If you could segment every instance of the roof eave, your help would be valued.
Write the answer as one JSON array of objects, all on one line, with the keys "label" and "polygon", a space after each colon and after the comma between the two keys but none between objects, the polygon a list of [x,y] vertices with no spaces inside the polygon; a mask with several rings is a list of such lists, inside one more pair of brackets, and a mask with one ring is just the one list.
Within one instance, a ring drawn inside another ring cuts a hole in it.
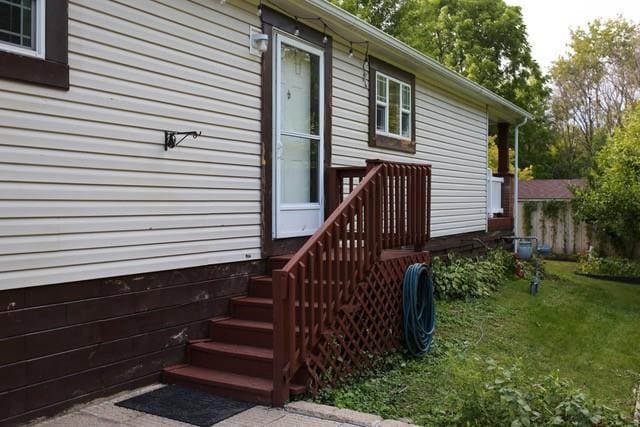
[{"label": "roof eave", "polygon": [[454,87],[462,92],[461,94],[480,102],[486,103],[488,107],[496,112],[496,116],[502,116],[506,120],[512,123],[520,122],[522,118],[533,119],[531,114],[513,103],[478,84],[464,77],[418,51],[359,18],[325,0],[304,0],[304,2],[316,9],[322,14],[355,28],[368,38],[370,42],[378,43],[391,49],[397,50],[417,64],[424,67],[434,75],[439,76],[441,83],[449,83],[449,86]]}]

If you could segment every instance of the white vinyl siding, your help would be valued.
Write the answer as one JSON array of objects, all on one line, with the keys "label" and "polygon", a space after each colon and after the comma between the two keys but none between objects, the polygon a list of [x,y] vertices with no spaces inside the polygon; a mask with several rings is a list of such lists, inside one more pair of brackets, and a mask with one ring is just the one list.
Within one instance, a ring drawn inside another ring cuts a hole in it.
[{"label": "white vinyl siding", "polygon": [[[69,45],[70,91],[65,91],[0,79],[0,290],[254,259],[261,258],[261,58],[248,53],[249,26],[261,27],[255,5],[239,1],[179,0],[69,0]],[[368,147],[369,93],[363,81],[362,55],[348,56],[348,47],[334,39],[333,75],[332,162],[334,166],[363,165],[366,158],[427,162],[433,164],[433,194],[432,231],[434,237],[486,229],[486,190],[485,185],[487,120],[484,106],[472,105],[442,91],[417,75],[415,93],[417,154],[413,155]],[[164,130],[203,131],[197,140],[189,138],[176,149],[164,151]]]},{"label": "white vinyl siding", "polygon": [[[249,54],[248,41],[249,27],[261,25],[253,6],[202,0],[70,0],[69,5],[69,44],[70,88],[68,92],[6,80],[0,81],[0,289],[39,285],[260,258],[260,166],[260,58]],[[164,130],[202,130],[202,137],[186,140],[178,148],[164,152]]]},{"label": "white vinyl siding", "polygon": [[334,43],[332,162],[333,166],[362,166],[366,158],[377,158],[393,161],[409,161],[430,163],[433,167],[432,190],[432,236],[437,237],[486,230],[486,211],[487,118],[486,111],[482,106],[469,104],[448,93],[443,92],[420,77],[416,76],[416,114],[416,154],[412,155],[368,146],[369,92],[363,81],[362,56],[356,54],[351,58],[348,54],[348,47]]}]

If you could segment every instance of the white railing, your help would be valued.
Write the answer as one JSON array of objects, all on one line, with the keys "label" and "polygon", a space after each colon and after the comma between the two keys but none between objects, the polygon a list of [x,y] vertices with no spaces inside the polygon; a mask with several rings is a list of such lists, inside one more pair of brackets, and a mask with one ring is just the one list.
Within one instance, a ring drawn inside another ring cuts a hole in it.
[{"label": "white railing", "polygon": [[494,176],[490,168],[487,171],[487,216],[490,218],[503,213],[502,202],[502,185],[504,182],[504,178]]}]

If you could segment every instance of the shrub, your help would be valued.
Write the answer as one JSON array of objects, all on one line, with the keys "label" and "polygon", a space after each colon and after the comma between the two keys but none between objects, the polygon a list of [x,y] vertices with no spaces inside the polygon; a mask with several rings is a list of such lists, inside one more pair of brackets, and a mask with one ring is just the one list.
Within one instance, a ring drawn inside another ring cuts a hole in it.
[{"label": "shrub", "polygon": [[588,400],[580,390],[572,388],[569,383],[560,379],[556,372],[537,382],[523,376],[517,366],[508,369],[499,367],[492,359],[488,363],[488,369],[494,372],[492,381],[485,384],[483,388],[476,388],[466,400],[456,420],[450,420],[449,424],[471,426],[498,425],[513,426],[615,426],[632,425],[629,419],[609,408]]},{"label": "shrub", "polygon": [[609,242],[627,257],[632,257],[634,249],[640,238],[640,172],[640,108],[629,108],[626,113],[623,126],[617,128],[612,136],[608,138],[604,146],[596,158],[596,167],[592,172],[587,187],[574,189],[576,196],[573,201],[576,220],[585,222],[592,227],[601,241]]},{"label": "shrub", "polygon": [[578,271],[587,274],[612,276],[631,277],[640,277],[640,262],[618,257],[599,257],[592,254],[586,254],[579,257]]},{"label": "shrub", "polygon": [[436,296],[441,299],[463,299],[473,297],[483,297],[489,295],[507,280],[509,274],[514,272],[515,266],[513,255],[502,249],[490,250],[486,257],[474,259],[453,254],[449,254],[443,259],[439,257],[434,258],[433,263],[434,284]]}]

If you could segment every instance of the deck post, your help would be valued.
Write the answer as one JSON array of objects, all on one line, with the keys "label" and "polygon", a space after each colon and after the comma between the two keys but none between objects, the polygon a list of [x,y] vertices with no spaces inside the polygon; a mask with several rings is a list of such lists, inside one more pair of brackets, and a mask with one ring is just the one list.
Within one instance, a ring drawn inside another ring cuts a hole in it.
[{"label": "deck post", "polygon": [[509,144],[508,140],[509,128],[509,123],[501,122],[497,126],[497,130],[498,130],[496,143],[498,148],[498,174],[505,174],[509,173]]},{"label": "deck post", "polygon": [[[340,194],[339,194],[342,190],[338,184],[337,176],[337,172],[335,168],[329,168],[327,175],[327,206],[325,210],[325,221],[331,213],[336,209],[339,203]],[[340,186],[342,183],[340,181]]]},{"label": "deck post", "polygon": [[289,311],[286,303],[287,299],[288,275],[286,271],[278,270],[274,270],[273,275],[272,289],[273,295],[273,379],[272,406],[283,406],[289,398],[289,387],[287,378],[288,368],[290,364],[287,341],[289,334],[288,328],[294,327],[287,317]]}]

